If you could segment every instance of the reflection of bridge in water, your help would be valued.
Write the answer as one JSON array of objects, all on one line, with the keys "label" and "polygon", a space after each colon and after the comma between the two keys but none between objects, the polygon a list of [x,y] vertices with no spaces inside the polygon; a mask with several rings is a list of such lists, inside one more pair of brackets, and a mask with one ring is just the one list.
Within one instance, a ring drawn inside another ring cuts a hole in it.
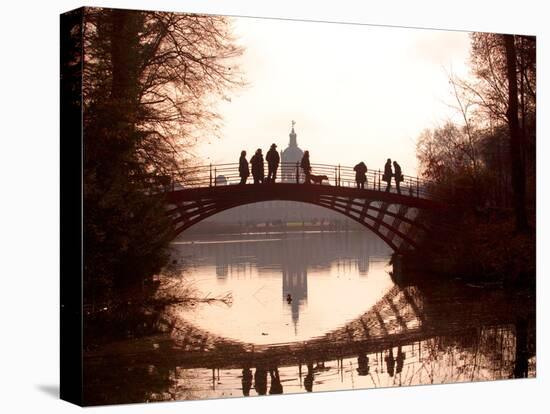
[{"label": "reflection of bridge in water", "polygon": [[[480,289],[446,286],[429,287],[427,296],[425,288],[394,286],[376,305],[359,317],[337,329],[307,341],[268,345],[258,345],[230,340],[206,332],[176,318],[167,318],[164,322],[172,333],[172,339],[166,342],[155,352],[143,352],[143,359],[152,363],[158,362],[169,352],[171,361],[176,365],[188,368],[212,367],[225,368],[271,364],[282,366],[306,363],[310,361],[335,360],[367,353],[379,353],[394,347],[402,346],[439,336],[452,335],[467,339],[485,327],[508,325],[515,325],[522,320],[530,320],[534,314],[534,301],[511,303],[509,298],[501,292],[491,292]],[[534,343],[529,343],[530,355],[534,354]],[[124,358],[119,354],[115,358]]]},{"label": "reflection of bridge in water", "polygon": [[[245,365],[252,366],[259,363],[275,363],[279,366],[307,363],[307,361],[332,360],[340,359],[366,353],[378,353],[393,347],[403,346],[437,336],[446,335],[456,335],[466,338],[476,334],[482,327],[506,325],[515,325],[519,319],[527,319],[534,314],[534,304],[509,304],[503,295],[492,293],[478,292],[473,288],[457,288],[450,291],[448,286],[441,290],[433,290],[429,296],[423,295],[417,287],[401,287],[395,286],[372,308],[359,317],[340,328],[308,341],[263,346],[230,341],[202,332],[198,354],[192,351],[193,345],[188,348],[189,353],[180,355],[180,363],[188,367],[236,367]],[[182,327],[185,333],[190,328],[196,336],[200,330],[190,327]],[[454,299],[449,303],[449,296]],[[207,356],[202,352],[208,350]]]},{"label": "reflection of bridge in water", "polygon": [[[447,285],[394,287],[374,306],[361,316],[339,328],[308,341],[264,346],[227,340],[168,316],[163,324],[171,334],[164,338],[153,338],[154,344],[140,348],[87,353],[86,362],[88,381],[87,392],[94,395],[94,386],[106,393],[104,384],[94,382],[96,372],[107,369],[116,381],[131,380],[132,390],[139,396],[108,395],[109,401],[128,402],[153,399],[181,399],[249,395],[252,389],[258,394],[372,387],[453,382],[533,376],[535,348],[534,322],[535,302],[533,298],[511,297],[500,290],[480,289]],[[160,390],[157,397],[151,396],[151,389]],[[139,394],[140,384],[144,384],[143,395]],[[103,399],[95,397],[99,404]]]}]

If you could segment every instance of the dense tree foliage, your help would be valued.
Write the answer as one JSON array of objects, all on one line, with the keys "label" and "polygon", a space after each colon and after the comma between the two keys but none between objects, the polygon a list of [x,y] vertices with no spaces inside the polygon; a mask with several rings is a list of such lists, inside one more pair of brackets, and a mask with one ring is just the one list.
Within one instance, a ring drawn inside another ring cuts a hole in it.
[{"label": "dense tree foliage", "polygon": [[[534,236],[536,164],[535,150],[536,134],[536,45],[534,37],[480,33],[471,35],[471,78],[463,79],[451,76],[450,84],[456,100],[456,108],[462,122],[448,122],[438,128],[423,131],[417,142],[417,153],[422,174],[433,181],[432,189],[450,205],[449,214],[426,217],[427,223],[438,230],[437,237],[424,241],[423,249],[426,253],[421,260],[437,272],[464,277],[482,278],[501,277],[516,280],[535,280],[522,276],[535,274],[535,240]],[[413,256],[407,262],[422,266]]]},{"label": "dense tree foliage", "polygon": [[[214,134],[219,124],[214,104],[229,88],[241,85],[236,60],[242,52],[231,36],[229,21],[224,17],[168,13],[85,8],[83,36],[84,53],[83,74],[84,180],[85,288],[86,300],[92,302],[121,294],[126,288],[134,288],[160,270],[167,260],[167,246],[171,236],[172,228],[164,213],[163,187],[178,169],[189,160],[188,151],[199,137],[197,132],[208,130]],[[153,196],[151,188],[158,190]]]},{"label": "dense tree foliage", "polygon": [[[473,33],[470,64],[473,77],[469,79],[462,79],[452,76],[450,80],[456,99],[456,107],[463,121],[459,123],[449,122],[438,128],[424,131],[418,139],[417,153],[423,175],[436,181],[440,190],[452,194],[457,202],[474,207],[534,208],[535,177],[536,97],[534,86],[536,81],[535,38],[526,36],[510,36],[508,49],[516,53],[511,59],[507,59],[506,36],[486,33]],[[510,130],[515,121],[517,132],[513,137]],[[511,97],[515,97],[516,106],[511,105]],[[520,193],[521,203],[514,198]],[[515,75],[511,85],[508,78]]]}]

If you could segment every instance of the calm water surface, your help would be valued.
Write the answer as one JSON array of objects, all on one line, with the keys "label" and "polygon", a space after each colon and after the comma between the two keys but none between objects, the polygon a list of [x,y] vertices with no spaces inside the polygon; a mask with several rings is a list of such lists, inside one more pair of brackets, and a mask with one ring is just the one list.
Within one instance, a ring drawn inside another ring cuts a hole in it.
[{"label": "calm water surface", "polygon": [[391,251],[381,241],[362,233],[311,233],[303,234],[276,234],[229,236],[216,240],[183,240],[174,243],[174,254],[188,270],[188,279],[198,291],[199,296],[221,297],[229,293],[233,296],[231,307],[218,303],[202,304],[192,309],[182,310],[179,316],[201,328],[227,338],[258,344],[268,344],[301,341],[322,335],[357,317],[371,307],[394,286],[388,273],[391,269],[389,262]]},{"label": "calm water surface", "polygon": [[190,305],[172,305],[158,314],[156,334],[123,340],[88,353],[85,360],[85,398],[88,404],[119,403],[242,396],[504,379],[519,377],[534,377],[536,373],[534,295],[507,291],[498,286],[467,285],[459,281],[440,283],[436,281],[407,285],[389,263],[391,252],[384,243],[368,232],[332,233],[283,233],[229,235],[218,237],[181,238],[172,244],[176,271],[162,278],[160,294],[178,295],[175,286],[191,284],[196,297],[231,298],[230,303],[215,301]]}]

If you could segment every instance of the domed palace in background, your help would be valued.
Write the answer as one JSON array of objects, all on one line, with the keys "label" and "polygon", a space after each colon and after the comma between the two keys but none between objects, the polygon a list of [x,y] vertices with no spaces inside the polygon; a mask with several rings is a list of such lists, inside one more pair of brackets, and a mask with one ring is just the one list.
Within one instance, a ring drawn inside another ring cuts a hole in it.
[{"label": "domed palace in background", "polygon": [[287,148],[281,152],[281,163],[283,164],[281,167],[281,173],[280,177],[282,182],[296,182],[296,163],[299,163],[301,160],[303,155],[303,151],[298,147],[297,142],[297,135],[294,128],[295,122],[296,121],[292,121],[292,127],[291,131],[289,135],[289,144]]},{"label": "domed palace in background", "polygon": [[[202,227],[206,229],[210,224],[218,224],[223,225],[238,224],[249,227],[256,226],[266,232],[268,223],[280,222],[291,230],[297,231],[303,223],[313,222],[340,223],[344,226],[347,221],[352,225],[355,223],[341,214],[319,206],[291,201],[275,200],[244,205],[221,212],[203,221]],[[300,163],[304,151],[297,146],[297,135],[294,128],[296,122],[292,120],[292,127],[289,137],[289,144],[287,148],[280,152],[282,163],[289,163],[278,168],[277,182],[296,183],[296,163]],[[216,186],[228,184],[225,176],[216,176]],[[191,228],[196,231],[201,231],[201,223]]]}]

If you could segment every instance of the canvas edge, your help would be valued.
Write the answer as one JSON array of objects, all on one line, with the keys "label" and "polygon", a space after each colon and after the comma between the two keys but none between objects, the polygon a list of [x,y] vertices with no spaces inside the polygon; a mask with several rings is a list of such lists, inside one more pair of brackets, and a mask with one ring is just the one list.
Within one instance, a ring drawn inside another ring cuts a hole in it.
[{"label": "canvas edge", "polygon": [[[83,143],[82,124],[82,59],[83,53],[82,34],[84,7],[61,13],[59,30],[60,40],[60,119],[60,292],[60,399],[83,406],[83,366],[82,362],[83,344],[83,312],[82,279],[83,275],[82,192]],[[80,25],[80,41],[75,44],[71,42],[70,32]],[[69,68],[68,59],[73,54],[80,54],[80,64]]]}]

